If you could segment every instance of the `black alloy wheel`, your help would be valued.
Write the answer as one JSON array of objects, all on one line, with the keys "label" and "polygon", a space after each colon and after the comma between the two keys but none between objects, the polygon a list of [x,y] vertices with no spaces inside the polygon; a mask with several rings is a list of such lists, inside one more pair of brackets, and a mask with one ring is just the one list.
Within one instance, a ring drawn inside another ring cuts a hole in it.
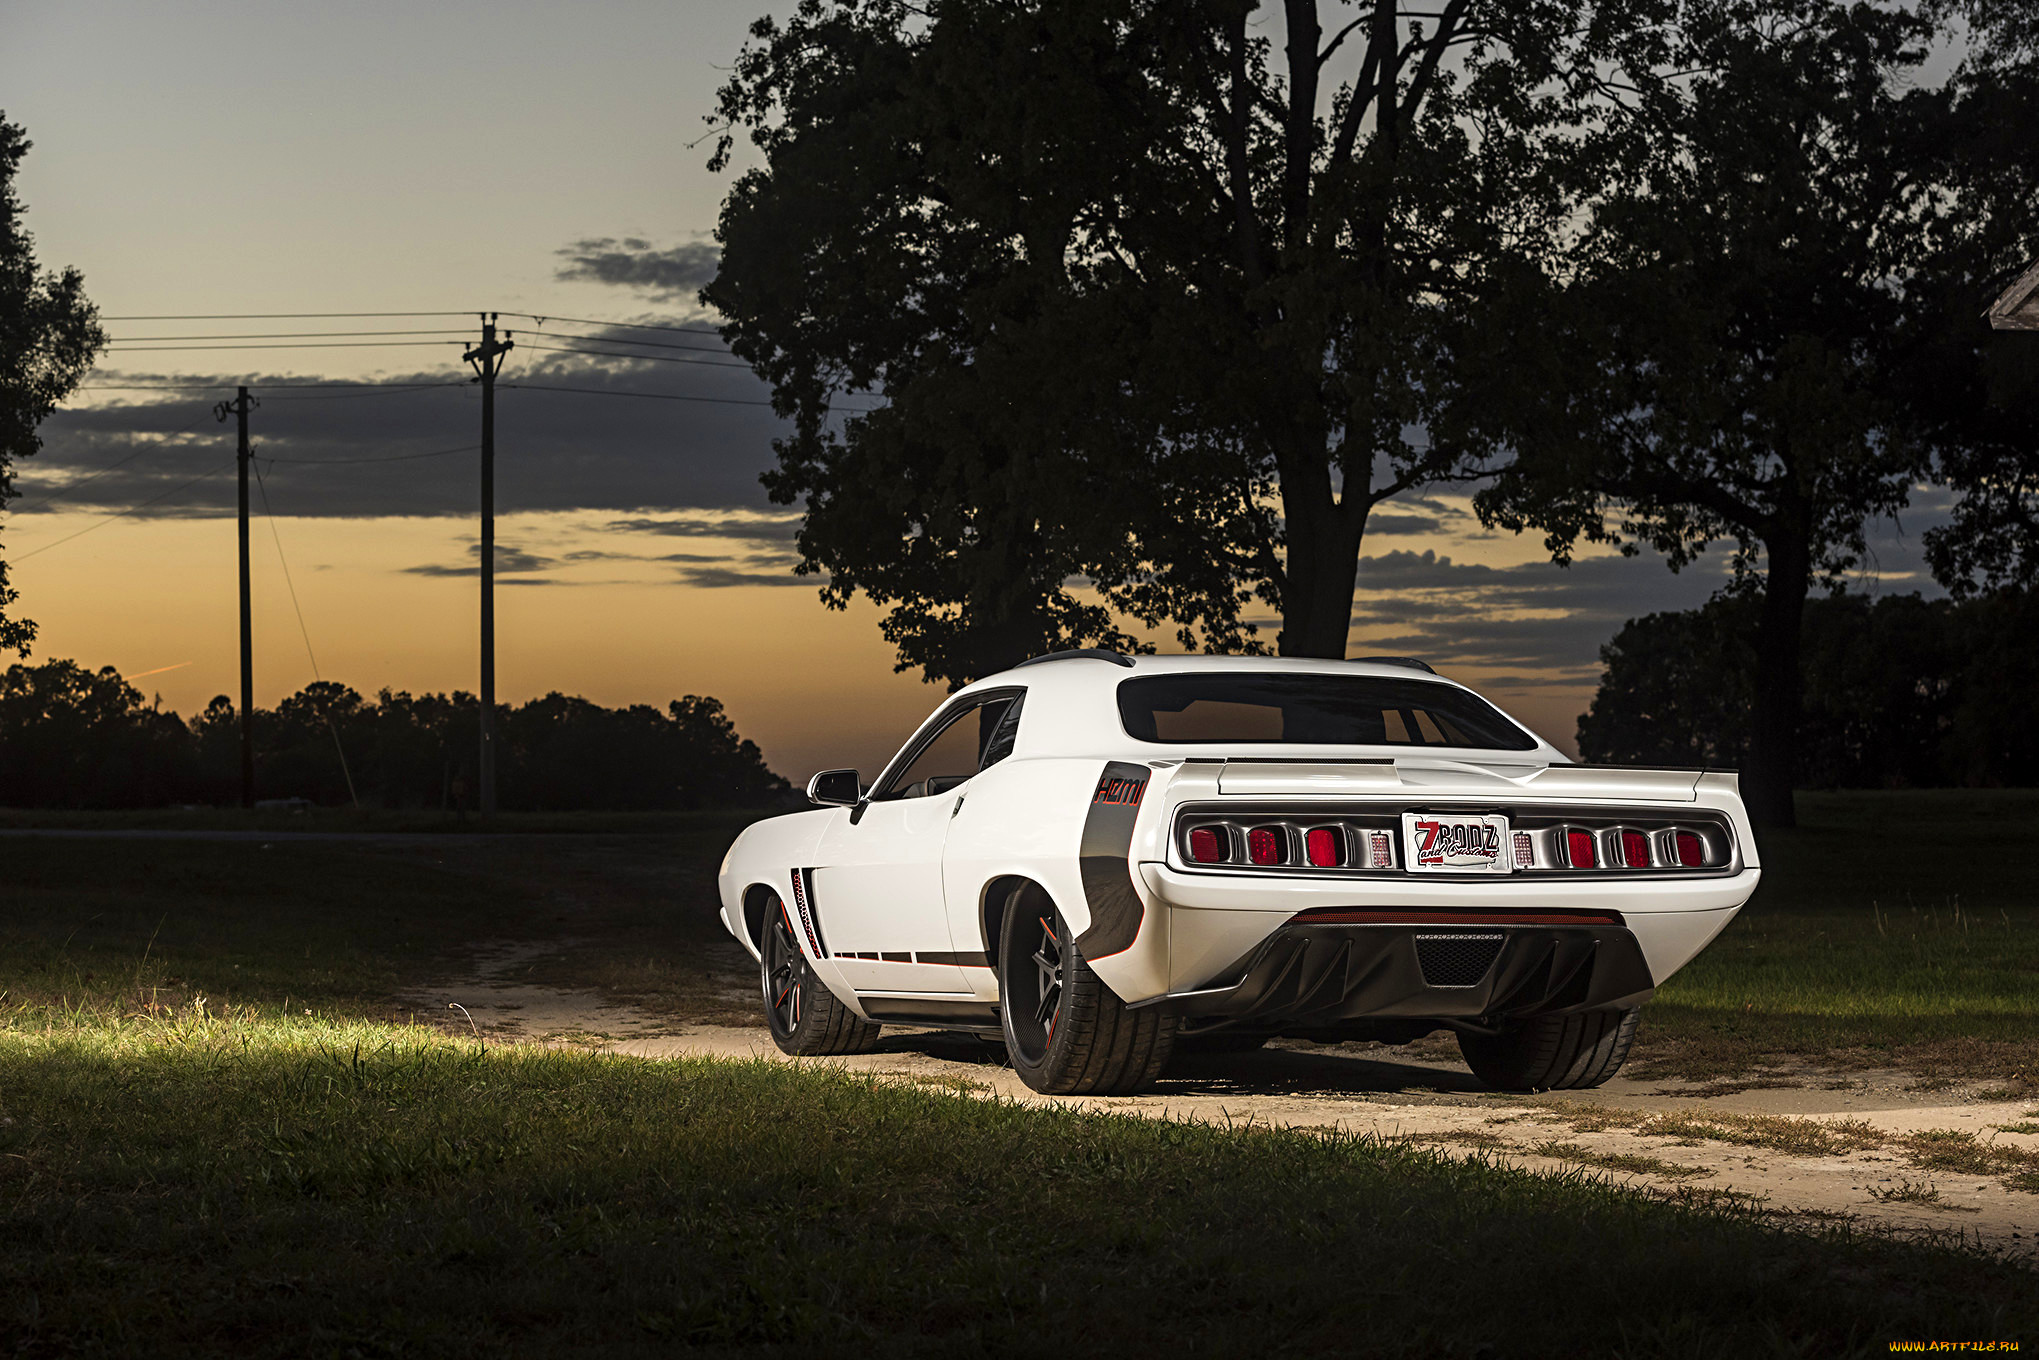
[{"label": "black alloy wheel", "polygon": [[788,1040],[797,1032],[802,1013],[803,994],[811,977],[806,960],[801,952],[784,906],[780,904],[779,909],[767,925],[762,964],[765,1006],[775,1040]]},{"label": "black alloy wheel", "polygon": [[869,1051],[881,1032],[881,1026],[860,1017],[837,998],[803,952],[786,904],[775,897],[771,900],[759,947],[762,989],[769,1030],[778,1049],[795,1056],[832,1055]]},{"label": "black alloy wheel", "polygon": [[999,934],[997,962],[1001,1018],[1008,1058],[1028,1088],[1046,1094],[1128,1094],[1153,1083],[1167,1062],[1177,1027],[1175,1018],[1156,1007],[1130,1008],[1089,967],[1067,921],[1040,888],[1028,884],[1009,896]]},{"label": "black alloy wheel", "polygon": [[1008,938],[1007,949],[1018,943],[1026,946],[1024,962],[1016,958],[1008,974],[1013,1000],[1019,1003],[1011,1007],[1010,1036],[1022,1060],[1031,1065],[1040,1065],[1052,1045],[1065,997],[1065,971],[1069,950],[1059,913],[1049,908],[1045,914],[1033,911]]}]

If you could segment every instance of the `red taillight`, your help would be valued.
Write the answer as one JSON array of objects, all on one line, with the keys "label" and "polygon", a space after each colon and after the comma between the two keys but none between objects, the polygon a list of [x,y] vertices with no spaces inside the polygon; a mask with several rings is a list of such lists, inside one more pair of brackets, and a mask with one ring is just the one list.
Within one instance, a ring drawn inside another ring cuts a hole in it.
[{"label": "red taillight", "polygon": [[1249,860],[1256,865],[1277,865],[1285,862],[1283,835],[1275,828],[1254,828],[1247,832],[1247,844]]},{"label": "red taillight", "polygon": [[1308,830],[1305,837],[1306,856],[1310,865],[1316,867],[1339,867],[1344,861],[1342,835],[1333,828],[1320,827]]},{"label": "red taillight", "polygon": [[1572,829],[1565,833],[1568,866],[1575,869],[1589,869],[1597,866],[1597,850],[1593,834],[1587,831]]},{"label": "red taillight", "polygon": [[1643,832],[1631,830],[1624,830],[1619,834],[1623,861],[1627,868],[1647,868],[1650,864],[1650,856],[1648,838]]},{"label": "red taillight", "polygon": [[1224,839],[1216,828],[1201,827],[1190,830],[1188,840],[1190,857],[1195,863],[1221,863],[1226,859]]},{"label": "red taillight", "polygon": [[1679,830],[1675,837],[1677,855],[1679,864],[1684,867],[1701,867],[1705,864],[1706,850],[1704,840],[1697,834],[1689,831]]}]

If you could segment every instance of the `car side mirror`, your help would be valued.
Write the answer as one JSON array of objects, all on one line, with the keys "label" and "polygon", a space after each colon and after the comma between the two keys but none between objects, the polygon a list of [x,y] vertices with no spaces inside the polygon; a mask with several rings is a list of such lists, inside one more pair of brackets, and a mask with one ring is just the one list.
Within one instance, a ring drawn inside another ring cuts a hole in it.
[{"label": "car side mirror", "polygon": [[810,779],[806,792],[808,800],[817,805],[853,806],[862,801],[858,771],[854,769],[839,769],[819,772]]}]

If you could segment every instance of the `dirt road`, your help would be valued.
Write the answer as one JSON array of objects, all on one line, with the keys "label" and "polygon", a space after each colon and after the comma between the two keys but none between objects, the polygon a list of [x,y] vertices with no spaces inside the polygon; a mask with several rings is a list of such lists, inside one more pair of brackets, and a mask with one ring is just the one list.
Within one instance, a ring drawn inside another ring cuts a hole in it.
[{"label": "dirt road", "polygon": [[[1581,1169],[1673,1199],[1733,1197],[1786,1219],[1848,1221],[1865,1228],[1911,1234],[1958,1235],[2030,1260],[2039,1246],[2039,1195],[2006,1184],[2039,1182],[2039,1109],[1983,1098],[1976,1086],[1925,1084],[1904,1073],[1772,1070],[1753,1080],[1697,1086],[1621,1079],[1580,1095],[1501,1095],[1486,1091],[1466,1072],[1450,1039],[1434,1036],[1409,1046],[1276,1044],[1255,1054],[1180,1056],[1152,1094],[1128,1098],[1086,1098],[1074,1103],[1128,1115],[1331,1130],[1432,1144],[1452,1155],[1488,1156],[1538,1171]],[[707,1056],[785,1061],[762,1028],[678,1023],[590,992],[510,981],[532,950],[507,946],[479,950],[472,974],[409,995],[423,1013],[466,1015],[478,1031],[497,1042],[565,1043],[647,1058]],[[875,1053],[826,1061],[847,1069],[992,1098],[1039,1104],[1066,1103],[1025,1089],[995,1049],[968,1035],[888,1027]]]}]

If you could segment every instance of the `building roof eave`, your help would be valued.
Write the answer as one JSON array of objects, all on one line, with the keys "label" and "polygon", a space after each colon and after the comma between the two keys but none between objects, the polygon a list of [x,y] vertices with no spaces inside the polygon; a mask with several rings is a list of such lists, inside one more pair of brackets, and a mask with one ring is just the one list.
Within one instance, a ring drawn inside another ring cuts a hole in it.
[{"label": "building roof eave", "polygon": [[2035,263],[2017,278],[1993,303],[1985,314],[1992,328],[1998,330],[2026,330],[2039,331],[2039,263]]}]

